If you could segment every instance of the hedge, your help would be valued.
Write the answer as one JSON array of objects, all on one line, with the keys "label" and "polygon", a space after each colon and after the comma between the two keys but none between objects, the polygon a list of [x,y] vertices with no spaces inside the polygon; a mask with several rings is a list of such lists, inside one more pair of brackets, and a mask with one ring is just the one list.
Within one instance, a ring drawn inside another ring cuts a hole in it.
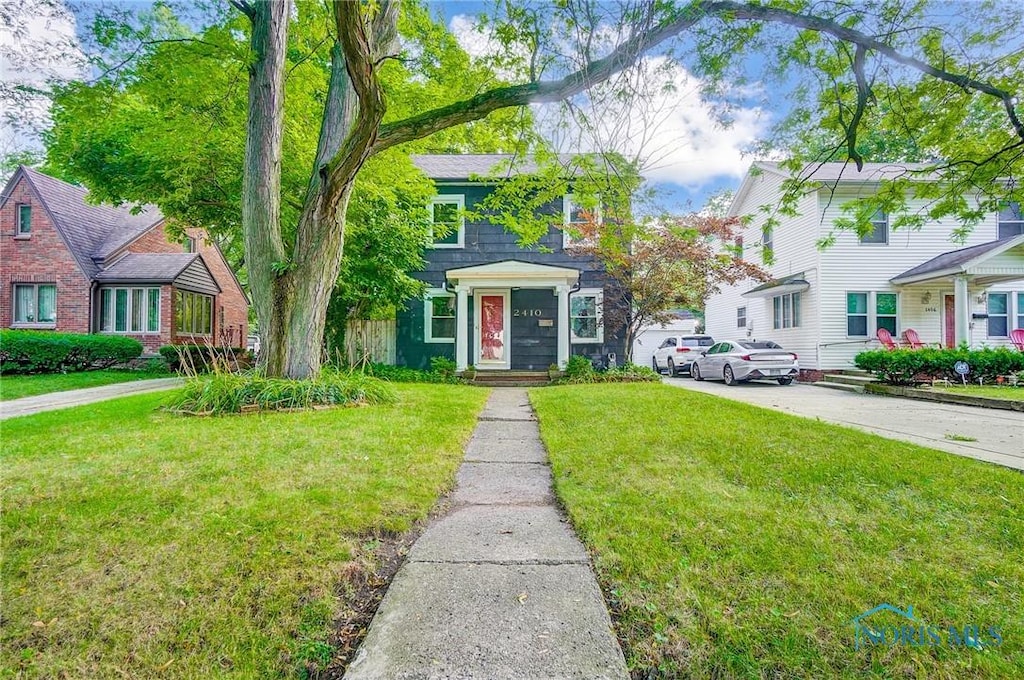
[{"label": "hedge", "polygon": [[1024,353],[1008,348],[990,348],[972,350],[962,347],[953,349],[926,348],[922,349],[872,350],[862,352],[856,356],[854,362],[858,368],[874,373],[877,378],[889,384],[898,385],[910,385],[940,378],[961,381],[960,377],[953,369],[957,361],[966,361],[971,371],[966,377],[969,382],[977,383],[979,378],[990,383],[995,381],[997,376],[1004,376],[1024,371]]},{"label": "hedge", "polygon": [[159,351],[171,370],[189,373],[202,373],[210,371],[214,366],[231,370],[236,370],[248,368],[251,362],[247,348],[213,347],[204,345],[186,344],[162,346]]},{"label": "hedge", "polygon": [[16,374],[68,372],[102,369],[137,359],[143,352],[143,344],[132,338],[114,335],[58,333],[44,331],[10,330],[0,330],[0,374]]}]

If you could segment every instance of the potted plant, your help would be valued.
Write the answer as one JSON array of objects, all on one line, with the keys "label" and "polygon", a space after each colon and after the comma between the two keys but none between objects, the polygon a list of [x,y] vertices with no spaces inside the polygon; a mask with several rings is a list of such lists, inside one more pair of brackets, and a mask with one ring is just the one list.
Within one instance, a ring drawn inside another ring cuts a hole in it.
[{"label": "potted plant", "polygon": [[557,364],[552,363],[549,367],[548,371],[549,375],[549,379],[554,380],[562,376],[562,372]]}]

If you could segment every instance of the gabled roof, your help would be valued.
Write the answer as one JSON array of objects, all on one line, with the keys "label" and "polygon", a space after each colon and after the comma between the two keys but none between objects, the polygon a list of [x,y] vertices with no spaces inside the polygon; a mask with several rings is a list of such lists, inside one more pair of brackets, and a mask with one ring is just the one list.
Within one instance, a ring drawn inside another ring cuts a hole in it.
[{"label": "gabled roof", "polygon": [[[730,205],[729,215],[735,216],[742,202],[751,188],[755,179],[763,174],[768,174],[782,179],[803,178],[811,188],[817,183],[830,185],[841,184],[867,184],[902,178],[913,172],[919,172],[927,168],[927,164],[915,163],[865,163],[859,172],[854,162],[836,162],[805,165],[796,176],[778,162],[770,161],[755,161],[745,175]],[[927,176],[918,176],[918,179],[927,179]]]},{"label": "gabled roof", "polygon": [[1012,237],[998,240],[947,252],[933,258],[892,278],[890,282],[896,285],[906,284],[964,273],[988,259],[1015,247],[1024,245],[1024,234]]},{"label": "gabled roof", "polygon": [[163,220],[163,216],[155,206],[145,206],[135,215],[131,209],[103,204],[95,205],[87,201],[88,190],[62,181],[21,165],[4,190],[3,203],[20,178],[24,177],[34,191],[83,272],[91,279],[101,270],[95,260],[100,260],[137,238]]},{"label": "gabled roof", "polygon": [[200,257],[197,253],[150,253],[140,254],[130,253],[120,258],[114,263],[96,275],[96,280],[101,282],[126,281],[143,281],[157,283],[171,283],[190,265]]},{"label": "gabled roof", "polygon": [[[413,155],[412,160],[415,166],[431,179],[443,181],[467,181],[472,177],[503,176],[507,177],[538,172],[540,167],[532,156],[519,154],[456,154],[448,155]],[[559,163],[567,167],[576,156],[564,154],[558,156]]]}]

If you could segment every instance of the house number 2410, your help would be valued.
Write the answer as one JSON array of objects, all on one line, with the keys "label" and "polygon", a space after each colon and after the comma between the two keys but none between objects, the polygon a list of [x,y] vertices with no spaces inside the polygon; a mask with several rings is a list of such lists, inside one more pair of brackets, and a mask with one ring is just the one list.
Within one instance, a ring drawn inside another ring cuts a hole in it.
[{"label": "house number 2410", "polygon": [[543,310],[539,309],[513,309],[513,316],[518,317],[539,317],[543,316]]}]

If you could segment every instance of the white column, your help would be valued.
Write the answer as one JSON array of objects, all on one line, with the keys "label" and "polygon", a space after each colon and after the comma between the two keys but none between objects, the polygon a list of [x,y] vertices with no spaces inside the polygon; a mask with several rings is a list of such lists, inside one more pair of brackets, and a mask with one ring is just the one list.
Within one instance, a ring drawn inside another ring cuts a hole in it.
[{"label": "white column", "polygon": [[456,285],[456,292],[457,301],[456,310],[455,358],[458,372],[465,370],[468,364],[467,358],[468,350],[468,289],[461,285]]},{"label": "white column", "polygon": [[569,359],[570,341],[569,286],[565,285],[560,285],[556,287],[558,315],[557,358],[559,367],[564,370]]},{"label": "white column", "polygon": [[971,321],[971,309],[970,298],[968,290],[968,276],[956,276],[954,279],[954,292],[955,342],[958,347],[961,343],[969,342],[969,325]]}]

